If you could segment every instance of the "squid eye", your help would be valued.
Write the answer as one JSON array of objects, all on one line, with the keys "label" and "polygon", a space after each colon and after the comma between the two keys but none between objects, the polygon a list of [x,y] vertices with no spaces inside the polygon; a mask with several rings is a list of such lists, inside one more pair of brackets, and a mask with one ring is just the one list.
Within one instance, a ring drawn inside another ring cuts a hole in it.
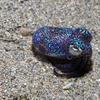
[{"label": "squid eye", "polygon": [[69,49],[69,53],[72,55],[77,56],[81,54],[82,52],[81,48],[76,47],[78,46],[70,45]]}]

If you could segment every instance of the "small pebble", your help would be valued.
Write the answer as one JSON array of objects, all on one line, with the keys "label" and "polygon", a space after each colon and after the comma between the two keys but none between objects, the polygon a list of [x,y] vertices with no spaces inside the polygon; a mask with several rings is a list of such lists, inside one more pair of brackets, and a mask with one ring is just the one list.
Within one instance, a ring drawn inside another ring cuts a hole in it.
[{"label": "small pebble", "polygon": [[63,90],[67,90],[73,87],[75,85],[73,84],[75,83],[71,82],[69,83],[64,86],[63,85]]},{"label": "small pebble", "polygon": [[100,79],[97,79],[96,82],[100,83]]},{"label": "small pebble", "polygon": [[15,76],[16,72],[16,70],[17,69],[13,68],[11,70],[11,76]]},{"label": "small pebble", "polygon": [[4,82],[4,80],[0,80],[0,84],[1,86]]},{"label": "small pebble", "polygon": [[20,28],[19,32],[21,32],[19,33],[23,35],[21,36],[28,36],[32,35],[32,30],[28,28]]},{"label": "small pebble", "polygon": [[19,44],[18,48],[22,50],[28,49],[29,47],[28,43],[26,42],[28,41],[22,40],[19,42]]}]

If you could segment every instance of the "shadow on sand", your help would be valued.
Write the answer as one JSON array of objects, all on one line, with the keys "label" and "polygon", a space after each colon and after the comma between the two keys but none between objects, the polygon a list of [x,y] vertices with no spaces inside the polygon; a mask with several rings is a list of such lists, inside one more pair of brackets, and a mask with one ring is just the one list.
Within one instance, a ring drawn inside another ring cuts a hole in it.
[{"label": "shadow on sand", "polygon": [[[57,77],[62,77],[71,78],[80,77],[84,76],[84,75],[92,70],[92,67],[93,63],[91,59],[90,58],[86,58],[85,56],[85,58],[83,57],[71,60],[71,61],[59,59],[58,58],[50,57],[44,55],[36,51],[33,45],[32,44],[32,49],[33,53],[39,60],[43,62],[48,62],[46,63],[50,62],[53,66],[54,68],[54,75],[59,76]],[[70,66],[72,67],[68,67],[68,65]]]}]

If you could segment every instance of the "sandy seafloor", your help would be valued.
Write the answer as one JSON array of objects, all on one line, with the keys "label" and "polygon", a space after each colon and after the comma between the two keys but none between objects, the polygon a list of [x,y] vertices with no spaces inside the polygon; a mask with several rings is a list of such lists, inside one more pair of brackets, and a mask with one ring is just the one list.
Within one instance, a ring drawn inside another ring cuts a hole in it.
[{"label": "sandy seafloor", "polygon": [[[100,0],[0,0],[0,100],[100,100]],[[33,54],[31,49],[32,41],[32,34],[30,34],[40,27],[48,25],[49,26],[68,27],[85,27],[90,31],[92,31],[93,35],[92,45],[93,47],[93,54],[92,58],[93,62],[93,70],[87,74],[83,77],[77,78],[73,78],[69,79],[56,77],[53,73],[53,68],[50,62],[44,60],[38,57],[38,58]]]}]

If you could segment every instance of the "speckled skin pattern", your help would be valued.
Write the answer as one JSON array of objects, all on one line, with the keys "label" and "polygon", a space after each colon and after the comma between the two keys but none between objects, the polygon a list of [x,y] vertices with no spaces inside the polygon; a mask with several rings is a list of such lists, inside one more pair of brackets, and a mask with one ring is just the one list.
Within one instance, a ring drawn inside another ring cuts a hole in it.
[{"label": "speckled skin pattern", "polygon": [[[41,54],[47,56],[45,57],[51,58],[54,65],[55,66],[59,69],[61,69],[61,71],[65,73],[65,72],[69,73],[68,72],[73,70],[74,72],[77,66],[78,67],[81,61],[81,64],[81,65],[89,59],[91,58],[92,52],[92,48],[90,43],[92,39],[92,35],[91,34],[87,29],[83,28],[76,28],[74,29],[70,28],[66,28],[50,27],[46,26],[44,27],[43,27],[37,30],[33,35],[33,45],[36,50],[37,51]],[[72,44],[75,48],[79,48],[81,50],[81,54],[77,55],[74,55],[70,53],[69,49]],[[82,62],[81,60],[84,58],[85,60]],[[59,59],[59,61],[57,60],[56,62],[56,59]],[[59,62],[60,60],[61,62],[61,63]],[[75,61],[76,60],[78,61]]]}]

